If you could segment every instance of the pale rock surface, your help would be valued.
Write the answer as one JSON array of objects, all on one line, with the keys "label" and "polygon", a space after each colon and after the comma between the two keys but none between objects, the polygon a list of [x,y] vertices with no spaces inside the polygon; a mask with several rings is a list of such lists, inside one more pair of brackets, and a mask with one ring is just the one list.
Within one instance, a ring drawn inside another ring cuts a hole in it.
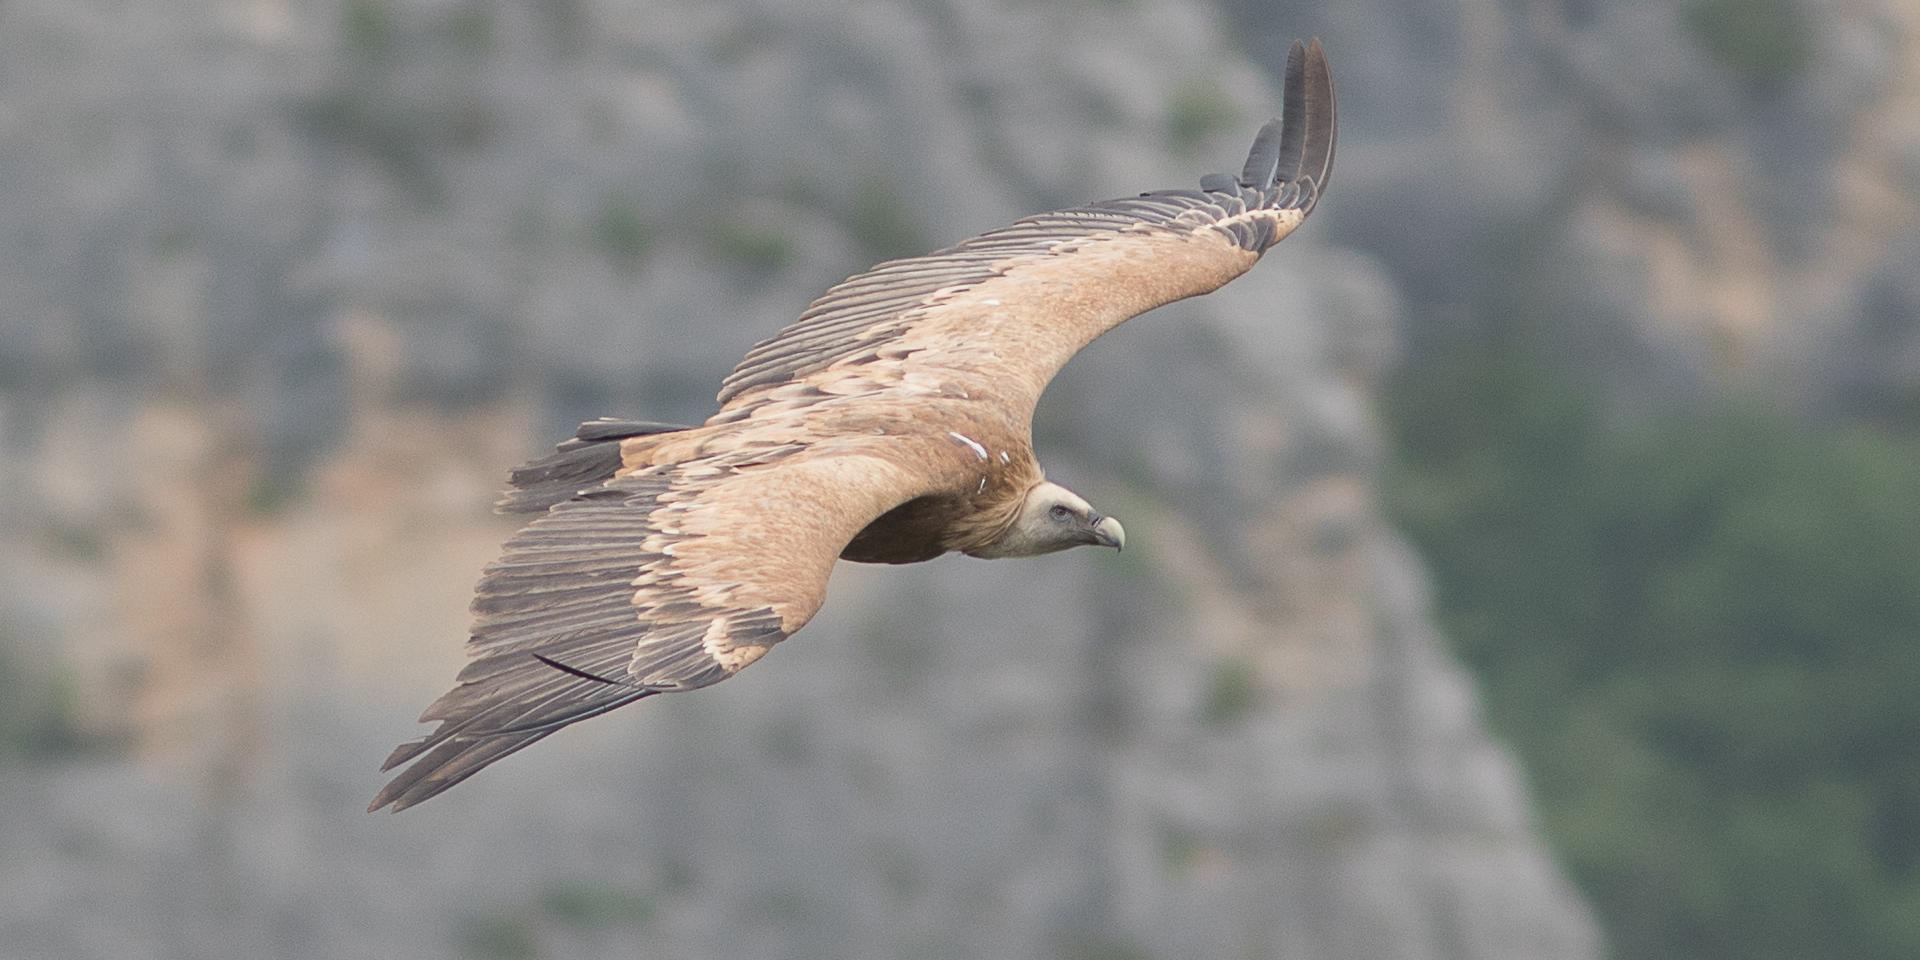
[{"label": "pale rock surface", "polygon": [[[1371,392],[1396,350],[1399,297],[1377,261],[1326,241],[1343,195],[1360,208],[1368,166],[1396,162],[1351,145],[1325,212],[1252,275],[1210,299],[1166,309],[1096,346],[1062,377],[1039,415],[1038,444],[1054,476],[1129,523],[1128,553],[840,570],[824,614],[759,667],[708,692],[649,703],[568,732],[400,818],[361,814],[378,761],[457,666],[470,582],[511,524],[485,512],[501,470],[587,415],[698,419],[724,369],[831,281],[880,257],[921,252],[1035,210],[1230,170],[1278,99],[1264,72],[1232,52],[1222,17],[1188,0],[1042,5],[988,2],[752,3],[88,3],[18,0],[0,6],[0,362],[15,373],[3,405],[8,642],[50,661],[74,649],[89,715],[128,738],[145,765],[99,760],[9,766],[0,791],[0,941],[30,957],[585,957],[644,950],[659,958],[1596,958],[1595,929],[1533,832],[1521,777],[1483,728],[1470,687],[1432,629],[1419,567],[1377,514]],[[49,516],[98,546],[49,555]],[[183,606],[222,629],[211,650],[173,616]],[[229,710],[205,710],[208,676],[227,684]],[[164,470],[127,462],[141,442]]]}]

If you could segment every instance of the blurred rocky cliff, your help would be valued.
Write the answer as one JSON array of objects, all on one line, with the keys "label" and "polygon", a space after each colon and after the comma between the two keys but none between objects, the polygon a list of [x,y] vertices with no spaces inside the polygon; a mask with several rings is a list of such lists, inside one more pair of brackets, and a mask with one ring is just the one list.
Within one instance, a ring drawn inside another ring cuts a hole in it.
[{"label": "blurred rocky cliff", "polygon": [[[1472,691],[1429,626],[1420,568],[1377,515],[1371,394],[1398,353],[1487,332],[1474,309],[1522,263],[1562,340],[1603,359],[1623,395],[1683,396],[1720,377],[1785,375],[1813,406],[1912,384],[1915,226],[1905,202],[1920,164],[1913,12],[1897,3],[1784,4],[1786,54],[1698,40],[1729,33],[1707,5],[1466,2],[1344,6],[1148,0],[801,3],[195,0],[176,3],[0,2],[0,558],[7,678],[60,690],[0,775],[0,939],[31,956],[591,956],[633,941],[671,957],[1588,957],[1600,953],[1589,919],[1534,837],[1519,775],[1482,728]],[[1057,205],[1193,181],[1232,164],[1278,101],[1270,74],[1283,38],[1324,35],[1343,91],[1342,159],[1328,204],[1260,269],[1212,298],[1163,310],[1088,351],[1054,386],[1037,435],[1053,474],[1128,521],[1128,554],[840,571],[822,618],[758,669],[701,695],[648,704],[584,726],[401,818],[365,816],[378,761],[457,666],[470,584],[511,524],[487,512],[502,471],[596,414],[697,421],[730,363],[838,277]],[[1767,71],[1781,57],[1816,76],[1779,93]],[[42,740],[94,745],[78,759],[34,746]]]},{"label": "blurred rocky cliff", "polygon": [[[1757,386],[1817,415],[1911,415],[1920,374],[1920,289],[1920,27],[1920,8],[1904,0],[1443,0],[1397,5],[1391,17],[1370,6],[1221,0],[1260,61],[1273,62],[1295,31],[1319,32],[1343,40],[1343,144],[1342,186],[1365,182],[1340,208],[1334,236],[1380,257],[1419,317],[1407,326],[1403,353],[1418,362],[1461,339],[1519,337],[1595,370],[1631,408],[1690,401],[1715,388]],[[1514,316],[1538,330],[1501,325]]]}]

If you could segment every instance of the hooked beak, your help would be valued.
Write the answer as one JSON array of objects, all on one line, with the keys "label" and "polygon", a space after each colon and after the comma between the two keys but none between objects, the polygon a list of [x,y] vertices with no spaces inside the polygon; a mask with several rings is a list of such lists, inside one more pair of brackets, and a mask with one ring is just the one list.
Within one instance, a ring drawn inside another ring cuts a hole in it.
[{"label": "hooked beak", "polygon": [[1101,545],[1110,546],[1118,550],[1123,550],[1125,541],[1125,531],[1120,522],[1112,517],[1096,517],[1091,526],[1094,542]]}]

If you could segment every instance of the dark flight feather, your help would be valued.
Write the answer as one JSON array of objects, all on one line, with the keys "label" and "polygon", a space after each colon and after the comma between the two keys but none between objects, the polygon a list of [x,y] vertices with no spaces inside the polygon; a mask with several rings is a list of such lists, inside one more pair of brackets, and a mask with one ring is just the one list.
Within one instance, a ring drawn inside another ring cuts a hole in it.
[{"label": "dark flight feather", "polygon": [[1275,181],[1281,152],[1280,142],[1284,126],[1282,120],[1274,119],[1265,124],[1258,133],[1238,181],[1240,186],[1263,191],[1271,188]]},{"label": "dark flight feather", "polygon": [[1307,48],[1296,40],[1289,49],[1283,83],[1283,111],[1282,128],[1275,161],[1275,179],[1279,182],[1294,182],[1300,179],[1309,118],[1306,113],[1306,62]]},{"label": "dark flight feather", "polygon": [[1309,212],[1329,186],[1335,151],[1337,134],[1336,104],[1331,75],[1318,38],[1305,47],[1305,62],[1302,69],[1304,94],[1302,111],[1304,135],[1298,179],[1312,183],[1312,195],[1307,205]]},{"label": "dark flight feather", "polygon": [[613,478],[621,465],[621,441],[629,438],[682,431],[689,427],[661,423],[604,418],[580,424],[575,437],[558,444],[554,453],[514,468],[508,476],[512,487],[496,505],[497,513],[532,513],[544,511],[586,489],[597,486]]}]

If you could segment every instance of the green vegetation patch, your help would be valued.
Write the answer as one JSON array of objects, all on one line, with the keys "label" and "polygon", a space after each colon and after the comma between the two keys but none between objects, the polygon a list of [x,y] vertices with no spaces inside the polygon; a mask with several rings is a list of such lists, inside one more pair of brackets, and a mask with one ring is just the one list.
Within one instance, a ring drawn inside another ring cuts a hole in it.
[{"label": "green vegetation patch", "polygon": [[1062,960],[1147,960],[1152,956],[1143,948],[1127,941],[1104,937],[1071,938],[1061,944],[1056,955]]},{"label": "green vegetation patch", "polygon": [[105,562],[109,551],[109,544],[105,533],[98,524],[53,517],[43,521],[36,538],[46,553],[56,558],[90,565]]},{"label": "green vegetation patch", "polygon": [[599,246],[610,258],[630,268],[639,265],[654,243],[654,232],[635,203],[625,197],[613,197],[604,202],[595,225],[595,236]]},{"label": "green vegetation patch", "polygon": [[790,234],[776,226],[763,225],[743,220],[717,222],[709,231],[706,246],[710,256],[739,266],[755,275],[772,275],[791,263],[797,252],[795,241]]},{"label": "green vegetation patch", "polygon": [[459,48],[470,53],[479,54],[492,50],[496,42],[496,25],[492,13],[484,7],[475,6],[454,11],[445,21],[444,28],[446,35]]},{"label": "green vegetation patch", "polygon": [[1213,86],[1193,84],[1176,89],[1168,107],[1167,132],[1169,144],[1182,153],[1192,153],[1210,138],[1237,123],[1239,119],[1239,110],[1221,90]]},{"label": "green vegetation patch", "polygon": [[1169,873],[1183,873],[1191,870],[1203,863],[1213,851],[1200,835],[1190,830],[1164,825],[1159,832],[1159,844],[1161,863]]},{"label": "green vegetation patch", "polygon": [[1407,372],[1388,406],[1398,454],[1388,487],[1390,509],[1432,565],[1444,628],[1481,681],[1494,727],[1522,753],[1548,834],[1600,916],[1620,960],[1787,960],[1823,955],[1890,960],[1920,955],[1920,654],[1920,443],[1888,433],[1813,425],[1784,414],[1736,407],[1668,415],[1622,425],[1602,420],[1599,400],[1547,364],[1514,350],[1479,347]]},{"label": "green vegetation patch", "polygon": [[342,86],[301,104],[297,112],[299,122],[311,135],[358,152],[371,159],[415,200],[430,207],[444,202],[445,185],[433,159],[442,148],[452,146],[470,147],[481,141],[493,123],[480,108],[436,112],[395,105],[379,82],[361,82]]},{"label": "green vegetation patch", "polygon": [[247,510],[258,516],[272,516],[281,514],[310,496],[310,484],[305,472],[292,465],[277,465],[261,471],[249,486],[246,497]]},{"label": "green vegetation patch", "polygon": [[602,926],[616,924],[643,924],[652,918],[652,906],[647,898],[619,888],[577,883],[559,885],[548,890],[541,899],[542,912],[557,922],[572,926]]},{"label": "green vegetation patch", "polygon": [[476,960],[536,960],[540,955],[538,942],[531,924],[524,920],[511,917],[473,918],[463,924],[458,935],[459,945],[463,956]]},{"label": "green vegetation patch", "polygon": [[1691,38],[1721,65],[1739,75],[1748,85],[1760,89],[1772,89],[1797,77],[1809,66],[1813,55],[1810,25],[1794,0],[1692,0],[1682,10],[1682,21]]},{"label": "green vegetation patch", "polygon": [[90,735],[80,724],[78,690],[69,677],[32,669],[26,661],[10,649],[0,645],[0,762],[9,759],[43,760],[82,753],[106,745],[97,737]]},{"label": "green vegetation patch", "polygon": [[360,53],[378,53],[386,51],[393,43],[395,27],[390,9],[383,0],[346,0],[342,8],[342,35],[349,48]]},{"label": "green vegetation patch", "polygon": [[1207,726],[1219,727],[1231,725],[1245,718],[1260,702],[1258,670],[1248,658],[1235,656],[1223,659],[1214,665],[1208,679],[1201,704],[1200,719]]},{"label": "green vegetation patch", "polygon": [[843,213],[843,221],[855,240],[860,243],[868,257],[876,261],[918,255],[927,249],[923,232],[911,205],[904,199],[897,187],[887,180],[874,178],[863,184]]}]

